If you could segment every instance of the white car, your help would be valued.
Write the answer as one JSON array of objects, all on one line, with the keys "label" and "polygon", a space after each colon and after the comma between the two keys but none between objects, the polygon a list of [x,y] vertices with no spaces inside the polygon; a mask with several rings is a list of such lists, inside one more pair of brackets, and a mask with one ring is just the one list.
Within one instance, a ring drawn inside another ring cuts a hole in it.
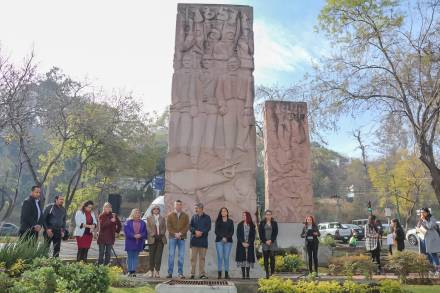
[{"label": "white car", "polygon": [[[406,240],[413,246],[417,246],[418,244],[418,237],[416,232],[416,228],[412,228],[414,229],[409,229],[406,233]],[[437,225],[440,226],[440,221],[436,221]]]},{"label": "white car", "polygon": [[344,227],[341,223],[337,222],[324,222],[326,223],[322,223],[318,224],[318,228],[322,237],[330,236],[334,238],[336,240],[340,240],[344,242],[344,243],[348,242],[351,236],[351,231],[348,227]]}]

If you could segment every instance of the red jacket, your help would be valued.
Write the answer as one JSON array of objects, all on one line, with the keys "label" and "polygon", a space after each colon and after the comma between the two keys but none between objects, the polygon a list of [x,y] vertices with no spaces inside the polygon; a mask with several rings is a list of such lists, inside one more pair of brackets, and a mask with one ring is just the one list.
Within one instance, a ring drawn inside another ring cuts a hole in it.
[{"label": "red jacket", "polygon": [[121,223],[118,217],[116,215],[116,221],[114,222],[110,222],[113,217],[112,213],[106,214],[107,213],[102,213],[99,217],[100,230],[99,231],[97,242],[99,244],[105,244],[109,245],[109,244],[113,245],[115,241],[115,234],[120,232],[121,230]]}]

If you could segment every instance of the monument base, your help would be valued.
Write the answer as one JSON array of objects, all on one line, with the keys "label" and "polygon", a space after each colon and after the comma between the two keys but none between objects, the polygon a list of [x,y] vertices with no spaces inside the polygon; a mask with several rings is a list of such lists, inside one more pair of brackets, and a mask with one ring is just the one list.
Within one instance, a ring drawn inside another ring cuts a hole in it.
[{"label": "monument base", "polygon": [[298,253],[302,251],[305,244],[304,238],[301,238],[302,228],[303,230],[304,224],[302,223],[282,223],[278,222],[278,234],[277,241],[278,247],[283,249],[294,248],[298,249]]},{"label": "monument base", "polygon": [[[213,278],[217,279],[218,275],[217,258],[217,254],[215,246],[215,232],[214,234],[215,224],[213,224],[208,236],[208,248],[205,260],[205,268],[207,276],[211,279]],[[242,276],[241,268],[237,267],[235,260],[236,252],[236,246],[237,244],[236,237],[234,234],[233,242],[234,240],[229,260],[229,274],[231,278],[241,278]],[[190,257],[191,255],[189,245],[190,239],[185,239],[185,254],[183,271],[184,275],[188,278],[191,272],[191,266]],[[161,269],[160,274],[163,277],[167,276],[168,272],[168,245],[166,245],[163,252]],[[250,278],[261,278],[266,275],[256,259],[254,266],[250,271]],[[177,277],[177,259],[178,251],[176,247],[173,277]],[[198,271],[198,263],[196,269],[196,278],[200,275]],[[224,268],[223,270],[223,278],[224,276]],[[235,226],[235,232],[236,230],[236,224]]]}]

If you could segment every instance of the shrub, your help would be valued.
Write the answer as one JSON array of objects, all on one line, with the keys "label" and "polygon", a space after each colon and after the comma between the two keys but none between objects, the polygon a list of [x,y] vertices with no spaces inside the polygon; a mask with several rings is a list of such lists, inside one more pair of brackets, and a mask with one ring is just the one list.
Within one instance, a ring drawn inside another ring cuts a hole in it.
[{"label": "shrub", "polygon": [[57,292],[57,275],[52,267],[42,267],[37,269],[31,270],[24,272],[20,280],[16,282],[10,291],[13,293],[26,293],[41,292],[48,293]]},{"label": "shrub", "polygon": [[320,243],[323,245],[325,245],[329,247],[336,247],[336,242],[334,238],[330,235],[326,235],[325,237],[321,237],[320,239]]},{"label": "shrub", "polygon": [[110,266],[112,267],[108,267],[108,273],[110,285],[116,287],[120,287],[121,285],[121,275],[123,271],[120,267],[114,266]]},{"label": "shrub", "polygon": [[381,282],[380,280],[379,292],[382,293],[394,293],[409,292],[401,288],[401,286],[399,282],[394,280],[382,280]]},{"label": "shrub", "polygon": [[363,255],[352,255],[350,256],[334,257],[330,259],[329,264],[329,273],[332,275],[346,275],[349,279],[356,274],[360,274],[365,276],[370,279],[377,268],[376,264],[371,261],[370,257]]},{"label": "shrub", "polygon": [[411,273],[418,273],[421,278],[426,278],[430,268],[432,267],[427,260],[425,256],[415,252],[409,251],[404,251],[400,252],[397,252],[392,255],[387,256],[387,261],[386,268],[392,271],[399,276],[400,283],[406,283],[407,276]]},{"label": "shrub", "polygon": [[[11,288],[14,284],[14,279],[12,279],[9,275],[4,272],[0,272],[0,289],[4,290],[6,293],[10,287]],[[3,292],[2,290],[1,292]]]},{"label": "shrub", "polygon": [[9,239],[0,249],[0,263],[4,263],[6,269],[9,269],[12,265],[16,264],[20,258],[23,262],[23,263],[27,264],[31,263],[33,259],[41,257],[48,257],[49,252],[49,248],[43,241],[39,242],[32,239],[21,239],[17,242],[13,242]]},{"label": "shrub", "polygon": [[281,278],[273,276],[268,279],[259,279],[258,284],[259,285],[258,292],[265,293],[288,293],[295,292],[295,287],[292,281],[293,280],[285,280]]},{"label": "shrub", "polygon": [[370,286],[366,284],[359,284],[352,281],[346,281],[342,284],[335,281],[324,281],[320,282],[316,281],[310,281],[302,280],[295,284],[290,280],[285,280],[278,277],[272,277],[269,279],[260,279],[258,282],[259,287],[258,292],[263,293],[311,293],[309,292],[316,293],[370,293],[374,292],[387,293],[401,293],[408,292],[400,288],[399,282],[391,280],[386,280],[382,281],[378,284],[373,284]]},{"label": "shrub", "polygon": [[68,281],[67,289],[72,290],[80,290],[77,292],[106,292],[109,286],[110,280],[108,273],[108,268],[104,266],[100,266],[92,265],[81,263],[69,263],[59,268],[58,275]]},{"label": "shrub", "polygon": [[[285,255],[277,255],[275,258],[275,271],[278,272],[296,272],[300,269],[304,267],[304,263],[300,256],[299,256],[295,254],[289,254]],[[264,259],[260,257],[259,262],[262,267],[264,264]]]}]

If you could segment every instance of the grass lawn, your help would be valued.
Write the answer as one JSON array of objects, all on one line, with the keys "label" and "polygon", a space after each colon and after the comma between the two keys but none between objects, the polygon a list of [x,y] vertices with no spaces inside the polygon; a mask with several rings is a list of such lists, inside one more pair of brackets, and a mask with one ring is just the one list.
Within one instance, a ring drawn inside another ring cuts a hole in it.
[{"label": "grass lawn", "polygon": [[142,286],[144,287],[130,288],[116,288],[110,287],[109,293],[136,293],[140,292],[145,293],[153,293],[155,292],[153,287],[149,286]]},{"label": "grass lawn", "polygon": [[412,292],[417,293],[435,293],[440,292],[440,285],[435,285],[431,286],[427,285],[408,285],[404,287],[404,288]]}]

